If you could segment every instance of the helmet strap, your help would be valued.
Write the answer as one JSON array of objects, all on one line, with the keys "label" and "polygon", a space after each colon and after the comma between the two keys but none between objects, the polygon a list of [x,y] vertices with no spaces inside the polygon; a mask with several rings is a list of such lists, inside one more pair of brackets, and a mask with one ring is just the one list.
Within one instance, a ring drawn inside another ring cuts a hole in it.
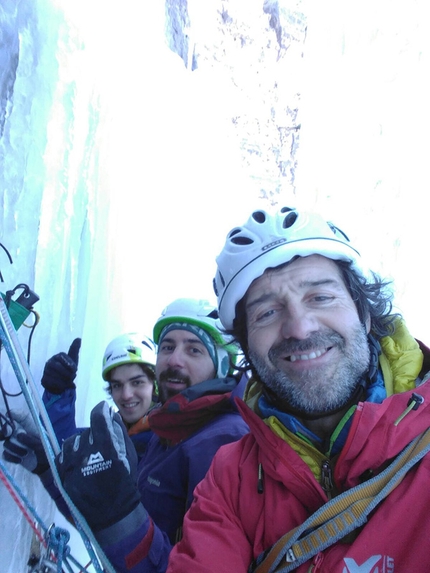
[{"label": "helmet strap", "polygon": [[225,378],[229,373],[231,367],[230,362],[230,355],[224,347],[217,345],[216,348],[218,359],[217,378]]}]

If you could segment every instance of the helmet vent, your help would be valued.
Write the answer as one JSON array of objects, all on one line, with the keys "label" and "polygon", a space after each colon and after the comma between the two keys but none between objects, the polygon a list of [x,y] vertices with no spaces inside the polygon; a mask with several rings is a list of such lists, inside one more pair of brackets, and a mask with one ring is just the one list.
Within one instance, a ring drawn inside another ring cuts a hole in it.
[{"label": "helmet vent", "polygon": [[258,223],[264,223],[266,220],[266,215],[264,212],[260,211],[256,211],[252,213],[252,218]]},{"label": "helmet vent", "polygon": [[209,318],[211,318],[217,320],[219,317],[217,309],[214,309],[214,310],[206,316]]},{"label": "helmet vent", "polygon": [[245,236],[238,236],[236,237],[232,237],[231,240],[235,245],[250,245],[254,243],[253,239],[250,238]]},{"label": "helmet vent", "polygon": [[231,238],[241,232],[243,230],[240,228],[236,228],[234,229],[229,233],[228,238]]},{"label": "helmet vent", "polygon": [[298,215],[296,211],[290,211],[283,221],[283,228],[286,229],[292,227],[296,221],[298,217]]}]

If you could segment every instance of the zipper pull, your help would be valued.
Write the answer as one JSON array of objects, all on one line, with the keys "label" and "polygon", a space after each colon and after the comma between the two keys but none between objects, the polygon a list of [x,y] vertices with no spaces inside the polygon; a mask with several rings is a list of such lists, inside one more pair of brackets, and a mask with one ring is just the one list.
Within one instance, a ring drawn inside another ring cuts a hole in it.
[{"label": "zipper pull", "polygon": [[263,464],[259,463],[258,470],[258,479],[257,490],[258,494],[262,494],[264,490],[263,477],[263,470],[262,465]]},{"label": "zipper pull", "polygon": [[408,413],[413,410],[417,410],[420,405],[424,402],[424,397],[416,393],[413,393],[407,404],[407,408],[406,409],[398,418],[394,423],[396,427]]},{"label": "zipper pull", "polygon": [[321,485],[324,490],[328,495],[333,491],[334,485],[331,465],[329,460],[325,460],[322,464],[321,469]]},{"label": "zipper pull", "polygon": [[319,552],[314,558],[310,567],[308,571],[308,573],[317,573],[320,569],[322,565],[323,559],[324,561],[323,553]]}]

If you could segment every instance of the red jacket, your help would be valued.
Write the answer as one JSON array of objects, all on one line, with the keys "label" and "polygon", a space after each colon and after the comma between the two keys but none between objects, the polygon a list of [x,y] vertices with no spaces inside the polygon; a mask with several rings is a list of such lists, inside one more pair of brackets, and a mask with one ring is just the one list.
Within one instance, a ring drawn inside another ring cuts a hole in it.
[{"label": "red jacket", "polygon": [[[238,406],[251,431],[238,442],[222,447],[217,454],[206,477],[196,488],[194,501],[185,519],[183,540],[172,550],[167,573],[246,573],[251,562],[284,534],[302,523],[327,501],[327,496],[304,459],[306,452],[304,447],[298,455],[289,444],[276,435],[242,400]],[[356,530],[353,541],[336,543],[295,570],[301,573],[428,573],[430,569],[430,552],[428,548],[430,525],[430,454],[411,470],[399,486],[376,508],[363,528]],[[424,397],[424,403],[416,410],[411,410],[397,426],[393,424],[405,410],[412,391],[394,394],[379,404],[369,402],[359,403],[345,444],[335,465],[334,478],[337,490],[341,492],[361,483],[360,478],[371,470],[375,475],[415,437],[430,426],[430,380],[413,391]],[[258,492],[260,463],[263,470],[262,494]]]}]

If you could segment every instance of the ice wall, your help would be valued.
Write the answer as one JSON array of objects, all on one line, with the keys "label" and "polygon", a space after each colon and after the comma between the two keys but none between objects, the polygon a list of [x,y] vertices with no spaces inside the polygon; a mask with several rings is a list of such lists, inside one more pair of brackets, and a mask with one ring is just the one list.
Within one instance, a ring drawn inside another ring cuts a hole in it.
[{"label": "ice wall", "polygon": [[[397,280],[397,301],[415,335],[430,342],[425,288],[429,274],[426,256],[428,246],[425,201],[429,180],[427,167],[429,120],[429,40],[424,28],[427,7],[424,1],[342,2],[267,2],[211,1],[203,14],[198,1],[157,3],[68,0],[23,0],[3,2],[0,7],[0,181],[1,213],[0,240],[11,252],[13,265],[0,250],[0,268],[5,279],[4,290],[26,281],[38,292],[40,321],[33,339],[31,368],[38,382],[46,358],[67,347],[76,335],[83,339],[78,380],[78,423],[86,424],[92,406],[105,397],[100,376],[100,361],[106,343],[121,331],[138,328],[149,333],[163,306],[178,296],[213,297],[211,286],[215,257],[229,228],[244,221],[253,207],[282,202],[322,208],[363,247],[373,267]],[[0,483],[0,573],[24,571],[32,535]],[[48,521],[56,516],[34,477],[17,470],[13,470]],[[192,49],[169,51],[174,8],[181,16],[177,21],[183,38],[192,38]],[[2,380],[13,393],[18,387],[2,356]],[[29,331],[21,328],[19,334],[25,347]],[[300,125],[300,146],[294,135]]]}]

